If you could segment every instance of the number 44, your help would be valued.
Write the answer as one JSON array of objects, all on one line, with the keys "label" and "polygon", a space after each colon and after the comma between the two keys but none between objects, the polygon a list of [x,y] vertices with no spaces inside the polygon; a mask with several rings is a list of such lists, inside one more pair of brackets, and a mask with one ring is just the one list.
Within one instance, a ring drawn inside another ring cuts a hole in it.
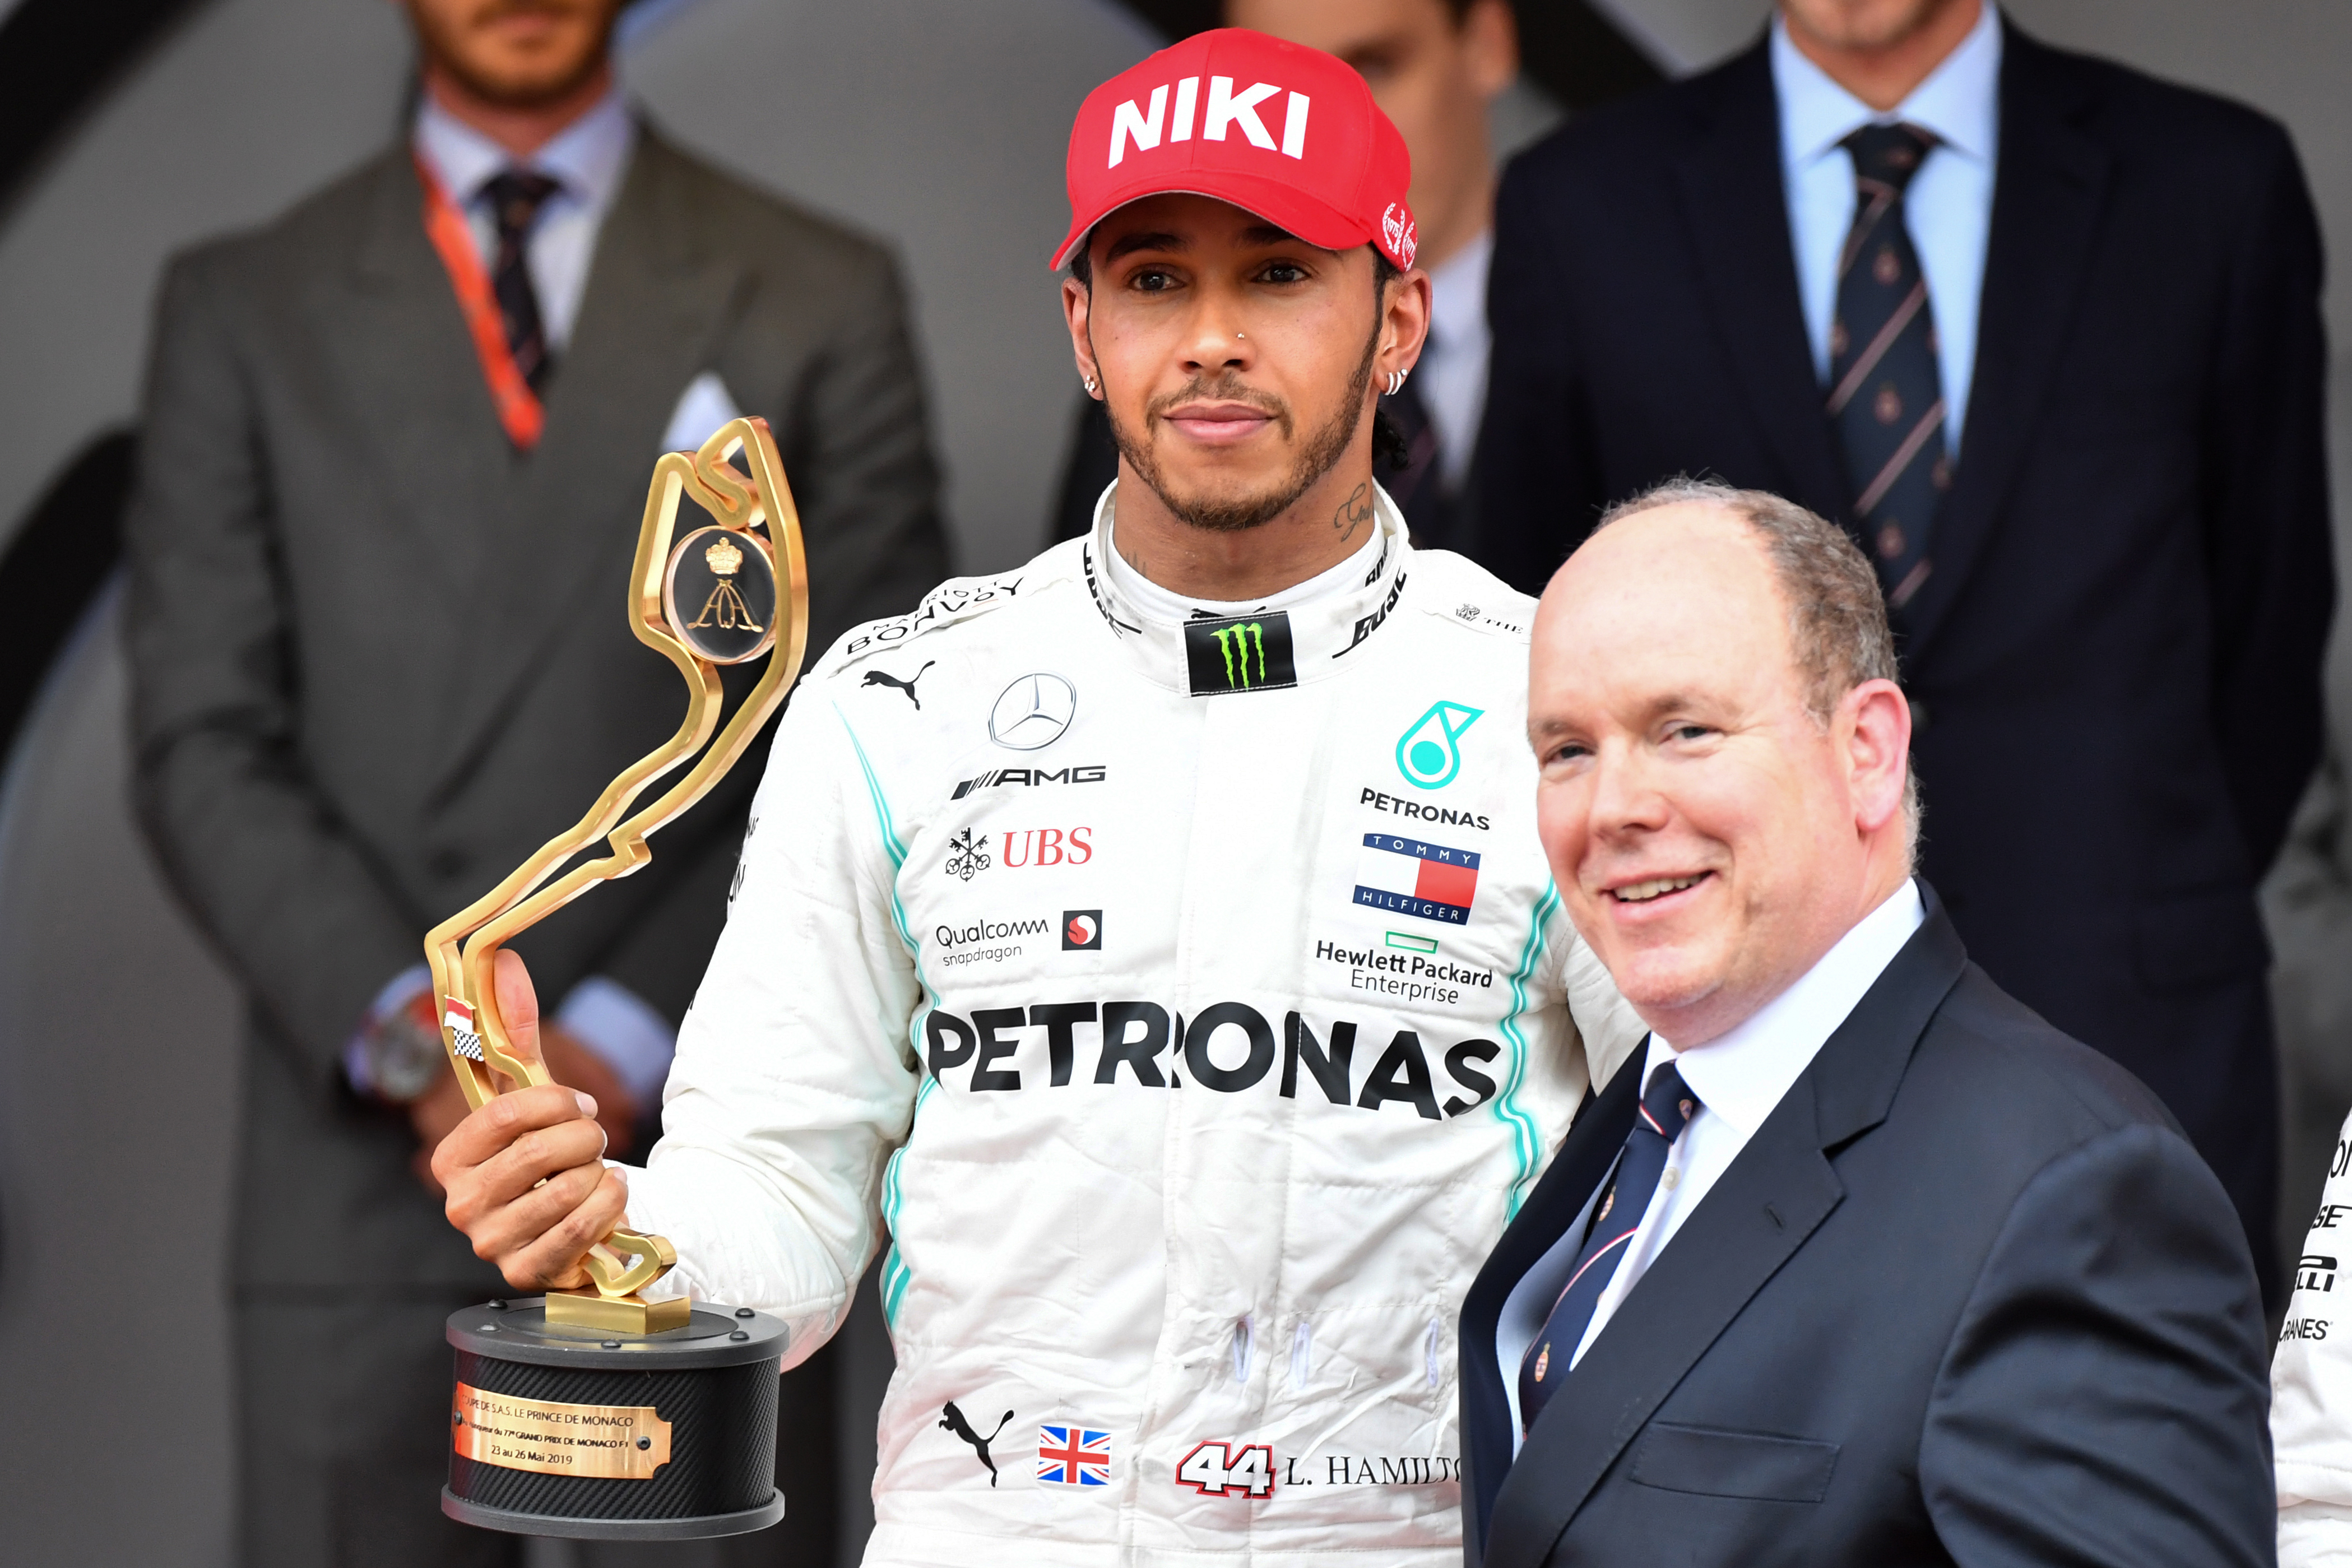
[{"label": "number 44", "polygon": [[1270,1497],[1275,1486],[1275,1471],[1270,1445],[1232,1446],[1223,1441],[1203,1441],[1196,1446],[1175,1470],[1178,1482],[1208,1496],[1243,1495],[1256,1498]]}]

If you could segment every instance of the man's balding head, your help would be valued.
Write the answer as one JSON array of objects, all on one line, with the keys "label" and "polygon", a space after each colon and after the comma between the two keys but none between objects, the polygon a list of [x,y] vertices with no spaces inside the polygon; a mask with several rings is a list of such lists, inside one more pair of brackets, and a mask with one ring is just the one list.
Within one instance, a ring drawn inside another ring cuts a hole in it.
[{"label": "man's balding head", "polygon": [[1869,564],[1840,530],[1780,499],[1717,485],[1677,482],[1618,508],[1559,571],[1544,595],[1534,630],[1528,725],[1540,766],[1538,830],[1573,920],[1644,1019],[1678,1047],[1711,1041],[1778,995],[1908,876],[1915,813],[1907,798],[1909,710],[1897,684],[1884,609]]}]

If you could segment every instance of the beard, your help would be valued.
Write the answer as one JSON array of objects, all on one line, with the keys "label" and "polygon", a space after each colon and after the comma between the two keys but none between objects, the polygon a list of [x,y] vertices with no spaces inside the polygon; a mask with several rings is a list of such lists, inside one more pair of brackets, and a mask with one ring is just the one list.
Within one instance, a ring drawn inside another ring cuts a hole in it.
[{"label": "beard", "polygon": [[1339,409],[1307,440],[1286,475],[1257,493],[1215,497],[1181,497],[1172,490],[1147,437],[1167,410],[1194,400],[1237,402],[1263,410],[1277,423],[1286,442],[1295,433],[1295,419],[1286,403],[1244,385],[1230,370],[1215,378],[1197,377],[1178,391],[1152,400],[1145,411],[1146,436],[1142,438],[1122,425],[1108,395],[1104,402],[1113,438],[1121,457],[1176,519],[1192,527],[1217,532],[1238,532],[1260,527],[1286,512],[1333,468],[1353,442],[1363,416],[1381,328],[1378,318]]},{"label": "beard", "polygon": [[471,47],[464,35],[484,23],[510,15],[589,17],[607,8],[597,0],[492,0],[462,18],[444,19],[423,6],[409,8],[422,43],[436,65],[476,98],[509,110],[530,110],[562,101],[581,88],[605,62],[618,6],[612,6],[590,44],[570,58],[559,56],[523,62],[499,60],[494,52]]}]

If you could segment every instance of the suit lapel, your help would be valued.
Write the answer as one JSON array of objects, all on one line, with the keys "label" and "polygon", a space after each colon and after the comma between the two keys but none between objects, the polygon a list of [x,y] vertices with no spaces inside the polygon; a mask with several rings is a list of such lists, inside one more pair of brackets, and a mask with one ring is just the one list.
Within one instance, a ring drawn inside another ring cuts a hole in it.
[{"label": "suit lapel", "polygon": [[1465,1492],[1465,1534],[1481,1531],[1512,1458],[1510,1409],[1500,1367],[1493,1353],[1501,1312],[1512,1291],[1575,1221],[1630,1133],[1636,1108],[1644,1045],[1638,1047],[1599,1095],[1587,1099],[1551,1163],[1482,1268],[1465,1300],[1460,1321],[1462,1420],[1470,1479]]},{"label": "suit lapel", "polygon": [[1919,1037],[1966,965],[1965,952],[1942,910],[1924,886],[1927,918],[1637,1283],[1549,1405],[1495,1496],[1483,1560],[1485,1568],[1536,1568],[1622,1451],[1726,1328],[1837,1206],[1844,1194],[1829,1155],[1884,1119]]},{"label": "suit lapel", "polygon": [[1712,104],[1697,109],[1697,136],[1675,164],[1675,178],[1690,250],[1699,271],[1708,319],[1727,354],[1747,404],[1783,469],[1782,489],[1792,498],[1833,517],[1845,512],[1846,488],[1807,342],[1787,216],[1778,113],[1767,47],[1761,44],[1720,71]]},{"label": "suit lapel", "polygon": [[453,619],[465,585],[478,569],[494,507],[484,499],[511,494],[517,466],[500,429],[450,284],[423,232],[421,190],[404,141],[370,170],[345,279],[326,309],[341,319],[319,321],[312,339],[331,367],[331,384],[351,412],[341,424],[371,469],[368,492],[389,499],[388,515],[415,533],[426,575],[438,581]]},{"label": "suit lapel", "polygon": [[496,731],[497,723],[569,621],[582,615],[621,615],[650,468],[676,400],[695,374],[710,363],[745,278],[742,261],[718,254],[691,201],[689,167],[648,131],[642,130],[623,187],[600,230],[587,290],[571,342],[549,385],[545,435],[525,464],[512,514],[494,520],[484,567],[472,587],[461,688],[451,693],[455,719],[440,773],[443,787],[466,772]]},{"label": "suit lapel", "polygon": [[2063,58],[2024,36],[2004,18],[2000,148],[1983,284],[1976,364],[1953,490],[1937,525],[1933,570],[1906,616],[1906,663],[1920,657],[1958,597],[1993,530],[2041,421],[2041,409],[2063,354],[2103,218],[2112,171],[2111,155],[2079,127],[2091,103],[2086,83],[2067,68]]}]

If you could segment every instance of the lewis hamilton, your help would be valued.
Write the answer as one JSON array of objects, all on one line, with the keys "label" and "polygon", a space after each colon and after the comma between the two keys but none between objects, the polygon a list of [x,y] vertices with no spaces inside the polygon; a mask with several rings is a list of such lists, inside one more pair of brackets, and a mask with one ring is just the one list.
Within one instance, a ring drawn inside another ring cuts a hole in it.
[{"label": "lewis hamilton", "polygon": [[[1096,89],[1072,132],[1064,301],[1081,381],[1108,405],[1123,458],[1091,531],[1006,574],[945,583],[911,615],[858,628],[817,662],[781,721],[721,942],[680,1037],[658,1143],[644,1170],[606,1169],[583,1097],[553,1086],[491,1101],[437,1151],[450,1215],[519,1289],[577,1282],[583,1247],[622,1215],[677,1245],[676,1289],[779,1314],[793,1329],[788,1366],[824,1342],[887,1234],[882,1292],[898,1364],[881,1415],[871,1563],[1453,1563],[1460,1557],[1454,1323],[1464,1291],[1594,1079],[1630,1056],[1643,1031],[1561,913],[1533,826],[1535,765],[1523,737],[1530,602],[1454,554],[1415,551],[1373,475],[1378,397],[1412,368],[1428,326],[1401,141],[1353,69],[1318,52],[1234,29],[1195,36]],[[501,954],[499,1008],[526,1048],[535,1009],[520,960]]]}]

